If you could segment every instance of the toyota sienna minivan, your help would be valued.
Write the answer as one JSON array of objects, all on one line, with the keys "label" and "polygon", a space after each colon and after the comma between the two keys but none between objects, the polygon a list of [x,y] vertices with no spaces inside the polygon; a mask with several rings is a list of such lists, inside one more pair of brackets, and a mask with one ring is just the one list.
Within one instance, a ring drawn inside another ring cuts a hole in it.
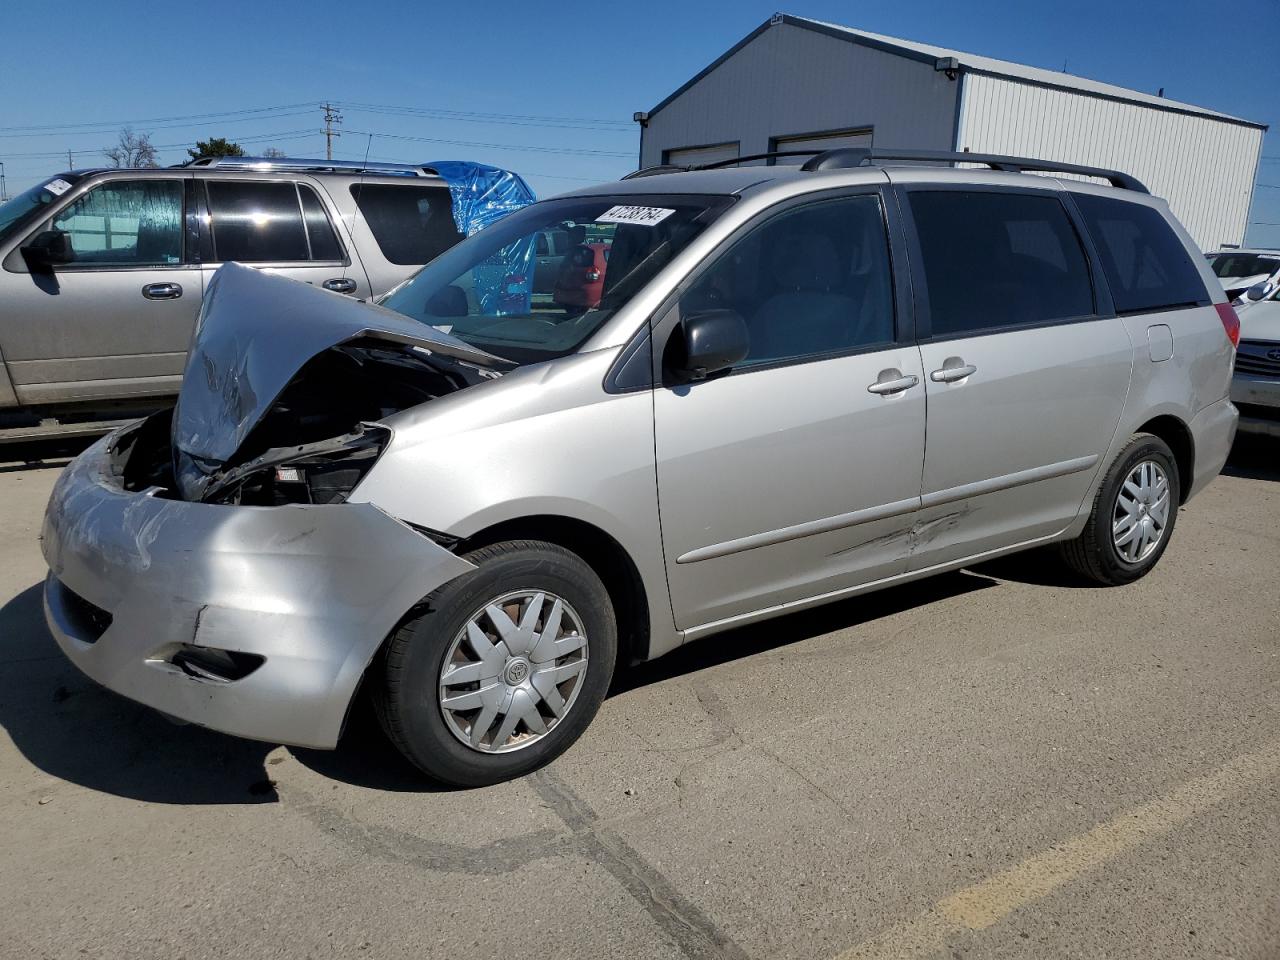
[{"label": "toyota sienna minivan", "polygon": [[[43,530],[46,618],[64,653],[92,679],[168,715],[243,737],[332,749],[359,688],[370,693],[387,735],[427,775],[454,785],[480,785],[523,774],[565,751],[595,716],[617,667],[739,626],[1028,548],[1054,543],[1080,576],[1117,586],[1147,575],[1170,545],[1179,509],[1221,470],[1238,420],[1228,396],[1239,326],[1222,288],[1166,205],[1126,174],[1012,158],[837,150],[792,167],[650,171],[530,206],[450,249],[374,305],[229,263],[210,282],[176,407],[106,436],[68,466],[53,491]],[[531,296],[538,236],[586,231],[608,254],[599,301],[568,306]],[[961,160],[999,170],[920,164]],[[1092,175],[1106,184],[1029,173]]]}]

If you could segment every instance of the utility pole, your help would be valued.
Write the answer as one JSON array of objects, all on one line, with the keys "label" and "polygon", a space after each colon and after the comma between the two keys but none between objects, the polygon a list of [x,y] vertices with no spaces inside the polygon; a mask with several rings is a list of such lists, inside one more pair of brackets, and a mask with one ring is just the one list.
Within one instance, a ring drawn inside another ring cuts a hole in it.
[{"label": "utility pole", "polygon": [[68,148],[68,171],[73,170],[74,168],[74,164],[72,156],[72,152],[70,148]]},{"label": "utility pole", "polygon": [[326,160],[332,160],[332,139],[342,135],[334,130],[334,125],[342,123],[342,117],[327,100],[323,105],[325,129],[324,134],[326,138]]},{"label": "utility pole", "polygon": [[4,163],[0,160],[0,203],[8,199],[5,181],[5,174]]}]

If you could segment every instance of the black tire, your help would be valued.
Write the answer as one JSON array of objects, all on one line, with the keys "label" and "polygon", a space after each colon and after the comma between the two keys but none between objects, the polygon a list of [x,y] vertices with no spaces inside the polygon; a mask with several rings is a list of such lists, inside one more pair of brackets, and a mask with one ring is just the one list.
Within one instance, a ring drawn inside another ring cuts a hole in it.
[{"label": "black tire", "polygon": [[[1067,564],[1081,576],[1107,586],[1116,586],[1130,583],[1146,575],[1157,563],[1171,540],[1181,499],[1180,480],[1176,460],[1168,445],[1157,436],[1141,433],[1135,435],[1114,461],[1103,480],[1093,502],[1087,523],[1078,538],[1060,544],[1060,553]],[[1150,554],[1135,562],[1130,562],[1121,555],[1114,542],[1112,532],[1113,517],[1122,485],[1132,470],[1145,460],[1155,461],[1162,469],[1168,482],[1170,503],[1167,522],[1160,540]]]},{"label": "black tire", "polygon": [[[616,657],[617,625],[609,595],[596,573],[577,555],[552,543],[520,540],[488,545],[464,556],[478,568],[426,596],[421,607],[392,634],[379,655],[371,685],[375,710],[387,738],[417,767],[437,782],[460,787],[482,786],[522,776],[549,762],[569,747],[587,728],[608,691]],[[566,713],[538,741],[510,753],[485,753],[467,746],[450,730],[437,694],[445,654],[474,613],[502,594],[524,589],[547,591],[562,597],[577,612],[587,639],[587,675]]]}]

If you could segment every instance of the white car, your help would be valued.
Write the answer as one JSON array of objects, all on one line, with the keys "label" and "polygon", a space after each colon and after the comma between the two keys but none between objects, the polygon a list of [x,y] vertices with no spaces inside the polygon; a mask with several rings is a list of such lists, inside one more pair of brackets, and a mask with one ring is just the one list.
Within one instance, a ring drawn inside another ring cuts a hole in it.
[{"label": "white car", "polygon": [[1240,411],[1239,429],[1244,432],[1280,437],[1280,292],[1274,292],[1241,313],[1241,335],[1230,396]]},{"label": "white car", "polygon": [[[1219,279],[1227,293],[1229,301],[1239,306],[1263,299],[1280,288],[1280,250],[1270,249],[1229,249],[1206,254],[1212,271]],[[1246,297],[1246,293],[1255,286],[1261,286],[1260,290],[1251,297]]]}]

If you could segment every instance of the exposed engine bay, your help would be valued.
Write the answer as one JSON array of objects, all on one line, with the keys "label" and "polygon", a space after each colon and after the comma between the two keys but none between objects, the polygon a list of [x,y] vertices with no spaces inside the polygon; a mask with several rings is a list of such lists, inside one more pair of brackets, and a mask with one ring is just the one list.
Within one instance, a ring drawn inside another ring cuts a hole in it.
[{"label": "exposed engine bay", "polygon": [[[377,460],[390,438],[390,430],[375,421],[501,374],[419,347],[368,338],[350,341],[331,348],[308,360],[275,400],[228,461],[213,465],[201,478],[200,502],[265,506],[299,503],[341,503]],[[176,477],[180,466],[171,440],[173,408],[154,415],[123,437],[111,454],[125,489],[136,491],[157,488],[155,495],[182,500]]]}]

